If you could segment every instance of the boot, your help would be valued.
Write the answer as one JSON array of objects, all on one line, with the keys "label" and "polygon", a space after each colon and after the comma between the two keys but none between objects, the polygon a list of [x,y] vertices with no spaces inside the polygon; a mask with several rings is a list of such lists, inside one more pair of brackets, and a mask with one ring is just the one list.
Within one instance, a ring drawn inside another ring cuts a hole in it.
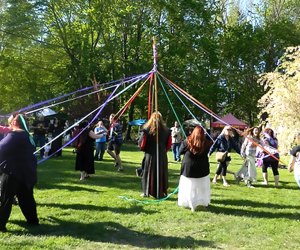
[{"label": "boot", "polygon": [[279,183],[279,175],[275,175],[277,176],[274,176],[275,187],[278,187]]},{"label": "boot", "polygon": [[216,184],[217,182],[218,175],[215,175],[212,181],[213,184]]},{"label": "boot", "polygon": [[264,181],[261,183],[264,185],[268,185],[268,173],[262,173]]},{"label": "boot", "polygon": [[250,188],[254,188],[254,187],[249,179],[247,182],[247,187]]}]

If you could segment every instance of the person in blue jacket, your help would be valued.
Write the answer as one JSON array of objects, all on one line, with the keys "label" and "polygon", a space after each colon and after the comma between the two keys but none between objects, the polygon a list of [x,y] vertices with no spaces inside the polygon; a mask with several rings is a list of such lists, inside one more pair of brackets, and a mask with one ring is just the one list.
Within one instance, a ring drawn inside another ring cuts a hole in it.
[{"label": "person in blue jacket", "polygon": [[221,133],[217,138],[214,143],[211,147],[209,151],[209,157],[214,151],[223,152],[228,152],[226,157],[224,161],[223,162],[219,162],[218,165],[215,175],[212,181],[212,183],[216,183],[219,176],[222,174],[223,185],[226,187],[230,186],[228,183],[226,179],[226,175],[228,166],[231,160],[230,153],[233,148],[239,155],[240,153],[240,149],[238,145],[236,143],[232,136],[232,128],[229,126],[225,126]]}]

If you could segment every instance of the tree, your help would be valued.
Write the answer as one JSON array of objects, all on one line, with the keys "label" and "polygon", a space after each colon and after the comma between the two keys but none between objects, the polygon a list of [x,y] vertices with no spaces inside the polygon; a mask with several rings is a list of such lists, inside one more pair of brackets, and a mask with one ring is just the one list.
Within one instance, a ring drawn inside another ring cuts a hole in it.
[{"label": "tree", "polygon": [[299,117],[300,109],[300,67],[299,69],[300,61],[300,46],[296,47],[288,47],[280,60],[280,62],[274,72],[263,74],[259,81],[259,82],[267,88],[267,92],[259,101],[262,111],[268,113],[268,126],[270,126],[274,129],[278,136],[280,148],[283,152],[285,152],[290,149],[290,146],[293,141],[295,135],[299,133],[300,123]]}]

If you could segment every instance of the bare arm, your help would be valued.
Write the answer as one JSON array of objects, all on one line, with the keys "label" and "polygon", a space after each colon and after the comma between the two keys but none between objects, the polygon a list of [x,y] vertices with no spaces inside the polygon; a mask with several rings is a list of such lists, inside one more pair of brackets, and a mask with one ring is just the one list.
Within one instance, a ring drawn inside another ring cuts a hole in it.
[{"label": "bare arm", "polygon": [[297,157],[295,157],[292,155],[291,154],[289,162],[288,167],[289,172],[292,172],[293,171],[296,158]]},{"label": "bare arm", "polygon": [[89,132],[89,136],[94,139],[98,139],[104,136],[103,134],[95,134],[91,129]]}]

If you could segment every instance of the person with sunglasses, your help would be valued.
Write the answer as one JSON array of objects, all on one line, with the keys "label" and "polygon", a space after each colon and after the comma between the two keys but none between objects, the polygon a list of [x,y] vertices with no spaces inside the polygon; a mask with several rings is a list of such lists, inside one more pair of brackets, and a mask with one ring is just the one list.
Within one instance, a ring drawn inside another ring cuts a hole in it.
[{"label": "person with sunglasses", "polygon": [[210,156],[213,152],[217,151],[218,152],[227,152],[226,156],[222,162],[218,162],[218,166],[214,177],[212,181],[213,184],[216,184],[218,178],[222,173],[223,186],[227,187],[230,186],[227,181],[226,179],[227,169],[231,159],[230,153],[233,148],[239,155],[240,153],[240,149],[238,145],[235,142],[232,136],[232,130],[230,126],[225,126],[221,133],[217,138],[214,143],[211,147],[208,154]]}]

